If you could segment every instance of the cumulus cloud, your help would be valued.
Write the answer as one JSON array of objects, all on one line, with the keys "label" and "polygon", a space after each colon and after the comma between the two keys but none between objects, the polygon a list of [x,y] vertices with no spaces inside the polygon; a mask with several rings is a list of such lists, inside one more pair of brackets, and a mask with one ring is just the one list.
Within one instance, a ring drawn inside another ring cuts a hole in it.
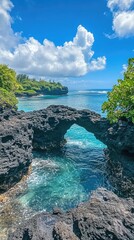
[{"label": "cumulus cloud", "polygon": [[[87,31],[83,26],[79,25],[77,29],[76,35],[72,41],[66,42],[61,46],[57,46],[52,42],[46,39],[41,43],[37,40],[32,37],[26,40],[22,43],[18,43],[19,39],[18,35],[14,33],[11,27],[12,20],[9,14],[13,6],[10,0],[3,0],[0,4],[0,12],[4,19],[3,24],[3,28],[5,31],[0,32],[0,62],[8,64],[11,67],[15,69],[19,73],[25,73],[31,75],[50,77],[75,77],[84,75],[90,71],[100,70],[105,68],[106,62],[106,58],[103,56],[96,59],[92,59],[94,53],[92,49],[94,41],[94,37],[92,33]],[[6,34],[6,42],[2,42]],[[10,40],[11,45],[7,44]]]},{"label": "cumulus cloud", "polygon": [[129,11],[125,12],[125,11],[119,13],[114,16],[113,23],[113,29],[118,35],[120,37],[130,36],[134,36],[134,9],[133,11]]},{"label": "cumulus cloud", "polygon": [[89,66],[89,70],[92,71],[99,70],[103,69],[106,64],[106,58],[104,55],[103,57],[99,57],[96,59],[92,60]]},{"label": "cumulus cloud", "polygon": [[[127,37],[134,36],[134,12],[133,8],[134,4],[134,0],[108,0],[107,5],[108,7],[111,11],[113,15],[113,24],[112,28],[114,32],[114,34],[110,35],[116,37]],[[112,36],[111,38],[109,34],[104,35],[112,39],[113,38]]]},{"label": "cumulus cloud", "polygon": [[108,0],[107,6],[109,7],[111,11],[118,11],[118,10],[122,11],[130,9],[131,5],[132,6],[134,2],[134,0]]},{"label": "cumulus cloud", "polygon": [[10,49],[14,47],[17,43],[19,40],[19,35],[18,33],[14,33],[11,26],[12,22],[12,19],[10,15],[10,11],[12,10],[13,6],[12,2],[9,0],[0,0],[0,48],[3,49]]}]

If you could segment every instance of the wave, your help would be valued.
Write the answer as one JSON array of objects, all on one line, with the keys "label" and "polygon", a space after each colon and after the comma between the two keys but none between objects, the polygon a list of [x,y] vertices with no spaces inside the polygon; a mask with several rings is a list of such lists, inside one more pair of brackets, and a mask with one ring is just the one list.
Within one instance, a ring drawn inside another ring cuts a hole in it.
[{"label": "wave", "polygon": [[98,91],[98,93],[103,94],[107,94],[108,91]]},{"label": "wave", "polygon": [[83,146],[84,144],[82,141],[76,140],[67,139],[67,145],[72,145]]},{"label": "wave", "polygon": [[32,163],[32,167],[34,167],[38,169],[48,168],[52,168],[56,169],[60,167],[56,164],[56,163],[49,159],[45,160],[38,159],[34,159]]},{"label": "wave", "polygon": [[79,91],[77,92],[81,94],[82,92],[83,94],[86,93],[92,93],[103,94],[107,94],[108,91],[104,90],[82,90],[84,91]]}]

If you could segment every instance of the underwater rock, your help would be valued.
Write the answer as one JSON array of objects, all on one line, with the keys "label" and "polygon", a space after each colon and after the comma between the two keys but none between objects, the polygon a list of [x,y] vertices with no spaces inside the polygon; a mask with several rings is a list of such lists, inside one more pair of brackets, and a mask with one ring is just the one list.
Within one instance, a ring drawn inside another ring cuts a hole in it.
[{"label": "underwater rock", "polygon": [[57,214],[43,213],[36,215],[31,219],[20,226],[13,232],[8,234],[8,240],[18,240],[22,239],[39,240],[77,240],[77,239],[84,240],[97,240],[95,239],[108,240],[112,239],[121,240],[134,240],[134,200],[130,198],[128,199],[123,199],[118,197],[114,193],[102,188],[97,189],[99,190],[94,191],[90,198],[88,202],[82,203],[76,208],[71,210],[64,213]]}]

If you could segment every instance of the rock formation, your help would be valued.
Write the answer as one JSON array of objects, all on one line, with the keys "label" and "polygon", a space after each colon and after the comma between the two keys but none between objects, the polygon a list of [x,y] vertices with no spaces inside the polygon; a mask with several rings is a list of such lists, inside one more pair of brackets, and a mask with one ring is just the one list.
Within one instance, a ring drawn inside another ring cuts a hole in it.
[{"label": "rock formation", "polygon": [[104,118],[103,118],[98,114],[89,110],[78,110],[65,106],[51,106],[46,109],[30,112],[29,113],[9,111],[3,112],[0,115],[0,184],[0,193],[5,191],[19,181],[24,174],[26,173],[31,162],[32,156],[32,148],[38,150],[46,150],[46,151],[54,149],[61,148],[65,142],[64,137],[67,131],[73,124],[77,124],[82,127],[83,127],[88,131],[93,133],[97,139],[101,141],[106,144],[109,149],[118,153],[134,154],[134,126],[132,123],[121,121],[119,123],[112,125]]},{"label": "rock formation", "polygon": [[123,155],[125,154],[120,154],[114,151],[110,151],[107,149],[104,150],[105,154],[106,162],[107,176],[108,180],[111,184],[115,190],[116,193],[120,194],[121,197],[130,197],[130,196],[134,198],[134,157],[130,155],[131,156]]},{"label": "rock formation", "polygon": [[32,140],[33,134],[32,125],[30,122],[22,121],[24,120],[18,118],[19,115],[16,115],[16,112],[12,111],[8,111],[10,112],[5,112],[1,115],[0,120],[1,118],[0,127],[0,193],[2,193],[6,191],[16,183],[20,181],[23,176],[27,173],[29,166],[32,160]]},{"label": "rock formation", "polygon": [[74,124],[76,124],[84,128],[88,131],[94,134],[96,138],[103,142],[110,149],[120,153],[130,153],[134,154],[134,124],[120,120],[117,124],[111,125],[107,119],[102,117],[98,114],[92,111],[88,110],[78,110],[65,106],[51,106],[46,109],[41,110],[23,114],[22,117],[23,120],[29,120],[33,125],[33,133],[34,131],[33,140],[33,145],[34,149],[39,149],[46,150],[61,147],[65,141],[64,137],[68,129]]},{"label": "rock formation", "polygon": [[92,194],[90,199],[87,203],[82,203],[76,208],[66,212],[65,213],[59,210],[54,210],[53,214],[47,213],[42,213],[35,216],[27,222],[22,225],[15,230],[15,232],[9,234],[8,240],[18,240],[22,239],[33,240],[80,240],[113,240],[134,240],[134,201],[131,199],[122,199],[118,197],[113,193],[104,189],[100,188]]},{"label": "rock formation", "polygon": [[[4,192],[17,183],[27,171],[32,160],[32,149],[49,151],[55,149],[60,148],[64,145],[65,141],[64,137],[67,131],[73,124],[77,124],[95,135],[95,137],[107,145],[108,149],[105,153],[107,157],[109,179],[113,182],[115,187],[119,187],[124,195],[131,190],[134,182],[133,174],[134,170],[134,126],[132,123],[120,120],[117,124],[111,125],[107,120],[96,113],[88,110],[78,110],[64,106],[51,106],[46,109],[27,113],[21,112],[17,112],[12,110],[6,111],[1,110],[0,117],[0,193]],[[53,213],[42,213],[35,216],[27,222],[23,224],[14,231],[9,233],[8,240],[15,240],[19,239],[36,240],[85,240],[132,240],[134,239],[134,202],[131,198],[127,199],[122,199],[116,196],[115,194],[104,189],[99,189],[92,194],[90,201],[80,204],[77,208],[63,213],[60,209],[54,209]],[[130,155],[129,161],[125,154]],[[130,194],[133,196],[133,189]]]}]

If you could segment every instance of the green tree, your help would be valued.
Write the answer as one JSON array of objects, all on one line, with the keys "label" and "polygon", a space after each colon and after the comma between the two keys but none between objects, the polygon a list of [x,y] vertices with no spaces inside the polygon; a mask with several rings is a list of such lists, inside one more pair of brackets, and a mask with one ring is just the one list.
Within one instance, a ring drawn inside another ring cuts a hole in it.
[{"label": "green tree", "polygon": [[14,70],[10,68],[6,65],[0,64],[0,88],[7,89],[5,90],[14,92],[14,91],[19,88],[19,83],[17,81],[16,76],[16,72]]},{"label": "green tree", "polygon": [[8,91],[2,88],[0,88],[0,110],[1,108],[3,109],[8,108],[12,108],[17,109],[16,105],[18,102],[17,98],[15,97],[14,93]]},{"label": "green tree", "polygon": [[130,58],[128,61],[128,66],[126,71],[124,74],[124,78],[123,80],[119,79],[118,81],[118,85],[114,85],[112,91],[110,92],[108,92],[108,101],[104,102],[102,106],[102,108],[103,112],[107,111],[107,117],[110,121],[112,123],[117,122],[119,119],[124,118],[128,119],[134,123],[134,58]]},{"label": "green tree", "polygon": [[16,72],[12,69],[10,68],[6,65],[0,64],[0,108],[16,108],[16,105],[18,101],[14,93],[16,90],[17,89],[21,88],[20,84],[17,81],[16,76]]},{"label": "green tree", "polygon": [[24,81],[29,80],[29,77],[25,74],[18,74],[17,76],[17,80],[19,83],[23,83]]}]

